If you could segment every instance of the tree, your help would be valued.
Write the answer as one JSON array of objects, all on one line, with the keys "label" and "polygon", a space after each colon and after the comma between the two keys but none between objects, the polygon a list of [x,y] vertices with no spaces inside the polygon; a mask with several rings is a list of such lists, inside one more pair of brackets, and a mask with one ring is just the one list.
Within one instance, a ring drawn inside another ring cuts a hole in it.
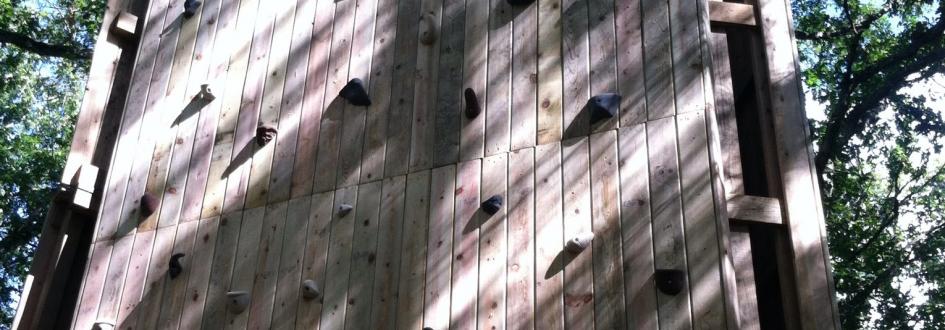
[{"label": "tree", "polygon": [[80,101],[91,56],[91,51],[104,9],[104,1],[80,0],[40,0],[36,1],[0,0],[0,327],[11,323],[24,276],[27,272],[50,200],[58,181],[72,137],[72,128]]},{"label": "tree", "polygon": [[945,98],[945,86],[933,87],[945,80],[945,0],[890,0],[886,2],[851,0],[794,0],[793,9],[804,78],[808,95],[825,107],[825,118],[811,120],[817,151],[815,162],[820,178],[842,324],[847,329],[874,328],[942,329],[945,324],[945,195],[945,164],[942,156]]}]

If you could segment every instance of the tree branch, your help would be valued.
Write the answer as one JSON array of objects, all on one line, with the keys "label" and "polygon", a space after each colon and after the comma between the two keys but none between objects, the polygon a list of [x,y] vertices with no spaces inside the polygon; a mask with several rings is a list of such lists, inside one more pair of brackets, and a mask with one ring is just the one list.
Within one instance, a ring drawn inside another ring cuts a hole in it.
[{"label": "tree branch", "polygon": [[84,60],[92,58],[92,50],[73,45],[55,45],[35,40],[25,34],[4,30],[0,30],[0,44],[9,44],[17,47],[25,51],[42,56],[51,57],[55,57],[74,60]]}]

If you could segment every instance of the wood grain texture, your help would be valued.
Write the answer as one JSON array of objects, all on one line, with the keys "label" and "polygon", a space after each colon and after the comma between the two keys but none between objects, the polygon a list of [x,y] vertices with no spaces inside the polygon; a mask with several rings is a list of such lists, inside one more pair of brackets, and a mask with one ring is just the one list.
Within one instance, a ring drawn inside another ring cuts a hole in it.
[{"label": "wood grain texture", "polygon": [[[417,43],[416,70],[416,79],[413,98],[410,148],[409,171],[413,172],[431,168],[433,163],[436,106],[438,91],[438,75],[440,51],[440,38],[436,37],[430,45],[422,42]],[[421,1],[420,8],[421,20],[430,20],[434,28],[441,26],[443,3],[438,0]],[[423,29],[418,29],[418,38],[423,34],[428,32]],[[429,33],[439,33],[435,31]]]},{"label": "wood grain texture", "polygon": [[[353,185],[358,183],[360,179],[361,160],[367,113],[370,108],[348,104],[344,109],[344,118],[341,136],[341,145],[339,152],[338,175],[336,185],[340,187]],[[367,89],[371,86],[371,74],[375,27],[375,20],[377,0],[359,0],[357,5],[349,71],[349,79],[360,78]],[[368,90],[369,95],[372,90]]]},{"label": "wood grain texture", "polygon": [[[567,140],[562,143],[562,162],[564,234],[564,239],[569,240],[580,234],[592,231],[592,200],[589,173],[590,171],[588,137]],[[562,253],[562,260],[564,276],[564,319],[566,328],[589,329],[595,327],[593,272],[593,263],[594,247],[593,244],[578,254],[567,252]]]},{"label": "wood grain texture", "polygon": [[387,138],[387,129],[392,97],[393,76],[395,61],[395,51],[394,46],[397,34],[397,23],[398,11],[386,9],[396,7],[395,0],[378,0],[377,7],[381,9],[377,11],[374,38],[374,53],[371,63],[370,93],[372,105],[368,107],[364,133],[360,172],[360,182],[365,183],[383,178]]},{"label": "wood grain texture", "polygon": [[[467,4],[465,14],[465,23],[463,56],[463,90],[470,87],[478,97],[483,112],[476,117],[471,119],[463,116],[461,122],[461,131],[459,155],[459,161],[466,161],[482,157],[484,152],[486,116],[488,103],[486,97],[488,84],[487,79],[488,39],[489,1],[474,1]],[[464,101],[463,106],[467,106]]]},{"label": "wood grain texture", "polygon": [[[245,291],[251,294],[254,287],[254,281],[257,264],[257,257],[260,252],[259,246],[266,208],[255,208],[243,212],[238,243],[236,249],[236,257],[234,261],[230,283],[226,291]],[[248,310],[238,314],[234,314],[224,307],[224,312],[226,316],[225,329],[246,329],[249,314]],[[220,325],[211,325],[218,327]]]},{"label": "wood grain texture", "polygon": [[194,266],[194,260],[193,251],[198,222],[188,222],[178,225],[174,241],[174,245],[168,257],[155,259],[153,263],[159,263],[168,264],[171,256],[181,253],[185,255],[180,261],[183,270],[176,278],[172,278],[168,270],[163,273],[165,283],[164,285],[160,311],[156,324],[158,329],[176,329],[179,325],[182,315],[184,302],[187,298],[187,284],[190,274],[193,270]]},{"label": "wood grain texture", "polygon": [[485,218],[484,213],[479,210],[480,200],[480,180],[482,172],[482,161],[477,159],[458,164],[455,189],[455,203],[453,223],[453,265],[450,312],[450,329],[476,329],[478,310],[478,301],[479,261],[480,244],[479,240],[480,232],[478,226]]},{"label": "wood grain texture", "polygon": [[488,43],[486,89],[485,93],[481,94],[483,98],[482,103],[485,107],[485,147],[484,155],[488,156],[508,152],[510,145],[511,94],[512,50],[512,7],[507,1],[497,0],[489,0]]},{"label": "wood grain texture", "polygon": [[539,106],[537,118],[536,144],[545,144],[561,140],[562,134],[562,100],[563,86],[561,65],[562,61],[561,42],[561,0],[538,0],[538,7],[538,102]]},{"label": "wood grain texture", "polygon": [[[358,194],[358,185],[337,190],[334,194],[334,205],[331,210],[330,241],[328,249],[327,261],[324,281],[319,283],[324,288],[319,328],[328,329],[340,329],[344,327],[348,288],[348,281],[351,265],[355,220],[353,219],[355,214],[349,214],[345,217],[339,217],[336,211],[343,204],[347,204],[357,208]],[[300,323],[299,326],[306,326],[306,323]]]},{"label": "wood grain texture", "polygon": [[152,248],[155,241],[155,231],[146,231],[135,235],[135,240],[130,261],[128,265],[127,273],[124,279],[125,285],[122,291],[117,318],[115,320],[116,326],[122,326],[128,324],[134,324],[138,315],[137,309],[142,297],[145,286]]},{"label": "wood grain texture", "polygon": [[620,126],[624,127],[644,122],[647,118],[647,96],[645,88],[643,37],[641,0],[625,0],[616,2],[614,17],[616,28],[616,34],[617,88],[622,98],[620,114]]},{"label": "wood grain texture", "polygon": [[412,110],[416,79],[418,40],[417,41],[420,12],[420,1],[399,1],[397,7],[397,37],[395,41],[394,69],[392,75],[395,83],[391,92],[392,97],[388,115],[387,140],[384,171],[386,177],[406,174],[409,168]]},{"label": "wood grain texture", "polygon": [[[167,260],[171,255],[176,231],[176,227],[165,227],[156,231],[156,235],[151,255],[151,264],[148,270],[146,282],[143,295],[139,304],[132,313],[136,317],[129,317],[126,321],[125,325],[130,327],[141,328],[152,328],[156,326],[161,307],[166,275],[168,266]],[[130,323],[135,322],[136,326]],[[79,313],[83,312],[79,309]]]},{"label": "wood grain texture", "polygon": [[563,94],[563,132],[562,139],[565,140],[588,135],[590,131],[590,117],[588,112],[584,111],[585,105],[590,95],[588,28],[588,5],[586,0],[562,0],[562,31],[561,42],[563,79],[564,83]]},{"label": "wood grain texture", "polygon": [[[311,199],[311,206],[308,221],[308,227],[304,248],[304,254],[302,272],[302,280],[312,280],[319,284],[324,294],[326,279],[326,271],[333,210],[334,192],[329,192],[314,195]],[[320,323],[323,305],[323,299],[305,299],[299,303],[295,324],[296,328],[316,328]]]},{"label": "wood grain texture", "polygon": [[188,277],[182,316],[178,328],[183,329],[194,329],[199,328],[202,322],[203,312],[206,301],[216,244],[219,231],[220,217],[200,220],[198,226],[193,251],[190,255],[190,262],[191,271]]},{"label": "wood grain texture", "polygon": [[441,22],[445,22],[450,24],[440,24],[439,36],[438,41],[440,45],[439,65],[437,83],[437,94],[434,136],[434,166],[442,166],[456,163],[459,157],[462,110],[465,104],[463,100],[464,78],[464,56],[465,20],[466,16],[464,0],[446,0],[443,5]]},{"label": "wood grain texture", "polygon": [[[618,93],[617,76],[617,62],[615,14],[615,0],[587,0],[588,14],[588,28],[589,68],[588,77],[591,96],[606,93]],[[613,118],[596,123],[591,128],[592,132],[600,132],[617,128],[620,122],[621,114],[618,108],[618,114]]]},{"label": "wood grain texture", "polygon": [[[426,202],[427,198],[425,190],[429,183],[429,172],[421,172],[408,177],[402,176],[386,179],[383,183],[380,215],[378,221],[378,233],[376,259],[374,267],[374,290],[370,317],[365,319],[371,323],[368,327],[376,329],[393,328],[400,319],[419,321],[414,315],[420,314],[412,311],[401,313],[397,309],[409,306],[421,306],[422,300],[411,298],[422,296],[422,285],[419,293],[415,288],[401,295],[400,284],[407,280],[405,276],[422,277],[423,271],[422,267],[418,270],[414,269],[411,274],[404,274],[401,263],[405,261],[415,261],[417,258],[406,258],[408,244],[413,248],[417,247],[415,240],[425,244],[425,236],[409,235],[417,230],[426,228],[426,224],[416,224],[425,220],[427,211]],[[419,189],[423,192],[418,199],[416,191],[407,191],[409,184],[415,190]],[[410,197],[410,206],[404,202]],[[404,196],[411,192],[413,196]],[[399,299],[402,295],[406,299]]]},{"label": "wood grain texture", "polygon": [[564,327],[563,282],[562,262],[564,242],[562,200],[563,202],[563,188],[561,168],[561,147],[560,142],[535,146],[535,190],[543,193],[536,193],[535,200],[535,238],[536,242],[535,253],[535,291],[536,302],[535,321],[536,329],[556,329]]},{"label": "wood grain texture", "polygon": [[670,32],[669,9],[666,1],[660,0],[640,0],[643,20],[643,71],[645,78],[645,88],[647,119],[654,120],[667,117],[675,113],[673,81],[672,54],[670,39]]},{"label": "wood grain texture", "polygon": [[539,85],[538,76],[538,5],[531,5],[523,8],[519,7],[511,8],[513,18],[512,25],[512,68],[510,124],[511,128],[510,146],[511,150],[518,150],[536,145],[538,100],[537,90]]},{"label": "wood grain texture", "polygon": [[624,276],[622,238],[622,229],[620,220],[617,143],[617,131],[607,131],[591,135],[590,142],[592,217],[592,227],[595,234],[593,253],[595,308],[595,326],[603,329],[619,328],[626,325],[625,311],[626,307],[624,293]]},{"label": "wood grain texture", "polygon": [[309,216],[311,208],[311,197],[303,197],[288,201],[284,236],[281,251],[272,317],[272,329],[291,329],[295,327],[296,315],[301,297],[301,277],[305,247]]},{"label": "wood grain texture", "polygon": [[508,157],[506,153],[502,153],[484,158],[482,165],[481,199],[486,200],[498,195],[504,202],[495,214],[490,215],[481,209],[477,212],[481,217],[477,224],[479,231],[479,247],[478,326],[487,329],[495,328],[503,330],[506,326],[506,286],[501,284],[506,283],[507,273],[507,215],[508,197],[506,193],[508,168]]},{"label": "wood grain texture", "polygon": [[371,321],[371,309],[373,302],[374,279],[378,252],[378,243],[379,214],[381,207],[382,181],[376,181],[359,186],[358,193],[357,209],[349,215],[355,217],[343,220],[353,222],[354,228],[350,265],[350,272],[348,277],[346,309],[344,320],[344,328],[349,329],[364,329],[368,327]]},{"label": "wood grain texture", "polygon": [[535,148],[524,148],[509,154],[508,187],[507,199],[508,203],[507,209],[508,233],[506,327],[513,329],[535,329],[535,317],[522,317],[534,315],[536,306],[535,301],[535,287],[537,270],[535,266],[536,247],[535,224]]},{"label": "wood grain texture", "polygon": [[430,182],[430,204],[427,246],[426,273],[424,287],[423,326],[438,329],[444,329],[450,327],[451,280],[452,276],[453,246],[453,226],[456,171],[456,166],[452,165],[438,168],[432,170]]},{"label": "wood grain texture", "polygon": [[226,293],[231,289],[230,283],[236,263],[237,248],[239,244],[243,212],[238,212],[224,215],[220,217],[215,248],[209,278],[205,302],[202,315],[201,329],[211,329],[218,328],[226,324],[228,314]]}]

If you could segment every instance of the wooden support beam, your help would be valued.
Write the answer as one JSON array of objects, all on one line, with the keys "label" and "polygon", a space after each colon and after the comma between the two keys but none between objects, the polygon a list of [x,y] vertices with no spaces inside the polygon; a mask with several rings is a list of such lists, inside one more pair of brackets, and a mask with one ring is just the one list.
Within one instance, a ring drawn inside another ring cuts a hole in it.
[{"label": "wooden support beam", "polygon": [[727,208],[728,216],[733,219],[751,221],[779,225],[783,224],[781,212],[780,201],[776,198],[742,195],[736,195],[727,198]]},{"label": "wooden support beam", "polygon": [[93,196],[95,193],[95,183],[98,176],[99,168],[90,164],[82,164],[74,179],[74,181],[71,187],[74,193],[71,199],[74,205],[87,209],[91,208]]},{"label": "wooden support beam", "polygon": [[754,13],[754,6],[749,4],[734,3],[718,1],[708,1],[710,21],[713,23],[718,23],[745,26],[756,26],[756,21]]},{"label": "wooden support beam", "polygon": [[118,14],[110,28],[109,32],[120,40],[131,43],[137,41],[136,29],[137,27],[138,17],[128,12],[123,11]]}]

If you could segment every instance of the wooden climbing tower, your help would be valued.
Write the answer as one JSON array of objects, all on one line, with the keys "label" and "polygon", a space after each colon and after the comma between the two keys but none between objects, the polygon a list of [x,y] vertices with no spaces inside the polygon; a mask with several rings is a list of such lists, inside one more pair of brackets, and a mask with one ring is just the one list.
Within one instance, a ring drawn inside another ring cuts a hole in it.
[{"label": "wooden climbing tower", "polygon": [[788,0],[202,0],[109,0],[59,194],[53,201],[18,311],[15,328],[344,329],[839,329],[818,186],[813,167]]}]

